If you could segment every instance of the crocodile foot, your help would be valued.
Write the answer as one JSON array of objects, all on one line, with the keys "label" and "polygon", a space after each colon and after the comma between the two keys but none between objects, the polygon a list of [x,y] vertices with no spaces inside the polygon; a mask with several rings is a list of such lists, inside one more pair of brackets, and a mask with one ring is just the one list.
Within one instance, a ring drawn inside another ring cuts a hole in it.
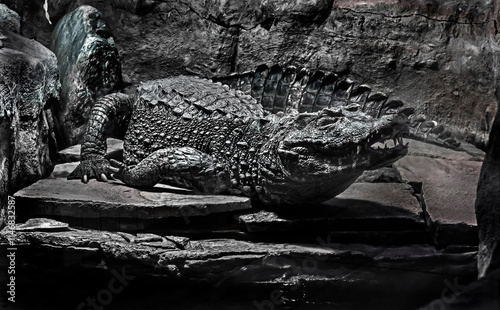
[{"label": "crocodile foot", "polygon": [[87,183],[89,179],[95,178],[96,180],[107,182],[110,178],[112,181],[113,177],[111,175],[110,164],[108,160],[104,158],[94,158],[92,159],[82,160],[78,166],[76,167],[74,171],[70,173],[67,177],[68,180],[77,179],[81,179],[82,183]]},{"label": "crocodile foot", "polygon": [[119,180],[124,181],[124,175],[127,174],[127,169],[128,171],[129,167],[123,163],[117,160],[113,159],[111,159],[110,162],[111,166],[109,168],[110,172],[111,171],[114,178]]}]

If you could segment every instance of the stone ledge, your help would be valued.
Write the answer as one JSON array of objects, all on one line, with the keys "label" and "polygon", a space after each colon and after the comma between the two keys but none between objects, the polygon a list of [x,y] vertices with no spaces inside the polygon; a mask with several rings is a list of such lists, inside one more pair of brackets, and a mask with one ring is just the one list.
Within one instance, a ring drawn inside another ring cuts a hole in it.
[{"label": "stone ledge", "polygon": [[421,193],[427,222],[433,233],[433,239],[436,245],[441,246],[460,243],[469,244],[477,244],[477,227],[474,206],[478,178],[482,163],[478,161],[460,160],[453,160],[409,155],[400,160],[395,164],[405,182],[413,183],[417,187],[421,186]]},{"label": "stone ledge", "polygon": [[274,212],[264,211],[239,216],[240,227],[249,232],[303,231],[303,232],[324,230],[337,232],[339,236],[341,231],[352,231],[366,232],[371,231],[391,231],[414,230],[426,233],[425,223],[421,215],[422,210],[417,200],[412,194],[412,187],[403,183],[354,183],[344,192],[338,196],[318,206],[308,206],[298,210],[282,210]]},{"label": "stone ledge", "polygon": [[247,209],[251,208],[250,199],[246,197],[217,195],[196,195],[187,190],[168,186],[160,184],[149,190],[142,190],[126,186],[119,181],[101,182],[92,179],[86,185],[77,180],[69,180],[65,178],[69,172],[73,170],[77,163],[57,165],[51,176],[15,193],[16,201],[18,208],[18,213],[25,217],[67,217],[91,219],[104,218],[119,218],[143,220],[176,217],[206,216],[212,214]]},{"label": "stone ledge", "polygon": [[[43,227],[37,231],[36,223],[32,223],[30,231],[20,229],[15,231],[13,240],[20,254],[16,259],[21,273],[23,266],[35,266],[41,270],[51,267],[51,279],[43,278],[44,283],[49,284],[57,269],[61,275],[69,271],[78,272],[73,276],[79,280],[83,275],[96,270],[125,270],[127,275],[142,276],[148,275],[163,281],[163,285],[200,284],[216,287],[219,292],[226,288],[237,287],[242,291],[249,292],[245,301],[249,306],[254,306],[253,301],[266,301],[272,291],[277,290],[283,294],[284,300],[292,305],[325,303],[331,306],[341,302],[351,305],[350,309],[366,308],[366,303],[356,306],[360,292],[369,292],[372,297],[380,294],[392,304],[399,303],[392,309],[416,308],[415,292],[426,301],[441,293],[443,281],[457,279],[462,283],[474,280],[476,275],[476,253],[464,251],[458,253],[435,249],[431,245],[373,246],[362,244],[341,244],[320,240],[315,244],[274,243],[239,241],[232,239],[218,239],[190,240],[186,238],[148,234],[135,235],[117,232],[75,229],[70,227],[65,231],[46,231]],[[12,236],[7,229],[0,232],[0,245],[5,245]],[[66,226],[52,221],[49,226],[58,227]],[[117,298],[115,306],[127,309]],[[257,295],[256,291],[264,291],[263,295]]]}]

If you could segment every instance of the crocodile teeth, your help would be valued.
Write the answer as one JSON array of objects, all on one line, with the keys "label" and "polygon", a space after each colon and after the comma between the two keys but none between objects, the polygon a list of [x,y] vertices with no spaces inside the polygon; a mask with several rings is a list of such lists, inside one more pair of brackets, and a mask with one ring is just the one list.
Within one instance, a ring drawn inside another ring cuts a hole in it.
[{"label": "crocodile teeth", "polygon": [[357,155],[359,155],[361,153],[362,147],[363,146],[359,145],[357,147]]}]

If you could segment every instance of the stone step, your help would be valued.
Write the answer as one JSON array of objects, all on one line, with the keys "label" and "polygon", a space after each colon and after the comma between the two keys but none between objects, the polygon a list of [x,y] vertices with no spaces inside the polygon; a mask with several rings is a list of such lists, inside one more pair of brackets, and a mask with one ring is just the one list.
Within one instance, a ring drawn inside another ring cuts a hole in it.
[{"label": "stone step", "polygon": [[66,177],[79,163],[69,163],[56,166],[51,176],[15,193],[17,214],[22,220],[34,217],[50,217],[65,220],[76,226],[107,230],[139,231],[146,229],[148,225],[167,218],[179,218],[184,222],[189,223],[191,217],[197,217],[248,209],[252,208],[248,197],[216,195],[195,195],[188,190],[160,184],[149,190],[142,190],[125,186],[121,181],[98,182],[92,179],[86,185],[77,180],[67,180]]},{"label": "stone step", "polygon": [[484,154],[483,152],[464,143],[459,151],[446,149],[416,141],[410,141],[410,153],[394,164],[401,175],[404,182],[413,184],[417,193],[421,198],[426,221],[433,235],[433,242],[440,247],[452,244],[477,244],[477,226],[474,206],[477,184]]},{"label": "stone step", "polygon": [[258,234],[263,237],[267,234],[281,233],[286,235],[297,234],[316,234],[331,235],[336,242],[358,242],[363,239],[365,243],[377,244],[423,242],[428,242],[430,239],[419,202],[413,194],[413,190],[410,185],[403,183],[354,183],[344,192],[335,198],[317,206],[309,206],[305,209],[269,211],[263,210],[238,216],[238,219],[241,229],[250,233]]},{"label": "stone step", "polygon": [[[429,245],[375,246],[363,244],[341,244],[333,242],[330,238],[318,238],[317,242],[311,244],[252,242],[224,238],[196,240],[169,235],[141,234],[77,229],[58,222],[43,220],[33,220],[11,230],[7,228],[0,232],[0,245],[4,246],[11,242],[16,245],[16,262],[19,274],[26,272],[32,277],[51,269],[51,277],[43,276],[43,288],[48,288],[63,274],[70,272],[80,281],[84,275],[106,270],[128,275],[130,282],[138,284],[150,278],[157,279],[158,287],[147,286],[150,291],[160,292],[165,285],[186,286],[188,292],[198,285],[205,285],[206,291],[215,286],[218,292],[234,289],[246,293],[237,298],[248,306],[268,308],[280,304],[287,306],[309,305],[310,306],[347,304],[346,309],[362,309],[370,305],[390,305],[389,309],[413,309],[439,296],[445,287],[445,283],[457,281],[465,285],[476,278],[476,249],[459,251],[444,249],[440,251]],[[377,300],[359,299],[359,296],[378,296]],[[161,300],[160,294],[147,297],[157,302]],[[129,308],[117,298],[115,306]],[[129,299],[123,296],[128,303],[134,303],[135,296]],[[85,290],[85,298],[89,293],[88,288],[96,285],[91,283]],[[97,282],[97,293],[105,283]],[[58,227],[58,230],[47,230],[46,227]],[[113,273],[109,273],[108,280],[113,278]],[[130,294],[134,294],[135,289],[129,289]]]}]

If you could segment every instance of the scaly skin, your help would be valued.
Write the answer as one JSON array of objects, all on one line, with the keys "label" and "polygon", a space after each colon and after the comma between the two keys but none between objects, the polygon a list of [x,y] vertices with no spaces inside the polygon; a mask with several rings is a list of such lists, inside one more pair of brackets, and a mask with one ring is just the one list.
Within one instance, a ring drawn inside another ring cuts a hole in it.
[{"label": "scaly skin", "polygon": [[[223,193],[244,194],[269,205],[296,205],[319,202],[329,199],[345,190],[364,170],[382,167],[390,164],[406,154],[408,148],[402,144],[401,133],[407,130],[407,119],[405,115],[390,113],[374,118],[362,112],[354,105],[326,108],[316,112],[290,113],[283,115],[266,114],[262,107],[251,97],[222,85],[192,77],[179,77],[147,82],[139,87],[124,142],[124,164],[114,162],[111,168],[104,158],[103,146],[106,136],[103,129],[114,121],[110,112],[104,117],[101,105],[94,108],[86,142],[82,146],[82,163],[68,178],[80,178],[85,181],[93,177],[105,181],[111,174],[133,187],[150,187],[161,181],[181,186],[191,187],[202,193]],[[130,102],[122,95],[109,95],[99,102],[107,102],[109,111]],[[377,150],[370,146],[386,139],[395,139],[394,148]]]}]

